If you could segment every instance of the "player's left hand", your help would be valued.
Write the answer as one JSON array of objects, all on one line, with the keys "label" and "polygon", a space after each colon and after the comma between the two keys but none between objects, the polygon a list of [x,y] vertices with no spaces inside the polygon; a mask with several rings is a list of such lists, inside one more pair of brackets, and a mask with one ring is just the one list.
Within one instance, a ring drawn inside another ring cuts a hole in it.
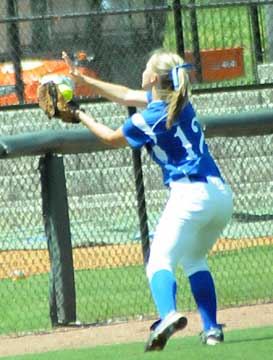
[{"label": "player's left hand", "polygon": [[65,51],[62,52],[62,57],[66,64],[68,65],[69,71],[75,81],[79,83],[80,82],[84,82],[82,75],[73,62]]},{"label": "player's left hand", "polygon": [[72,101],[68,102],[65,100],[57,85],[52,82],[48,82],[43,84],[38,87],[38,98],[39,106],[49,118],[55,117],[60,118],[63,122],[72,123],[79,123],[80,121],[76,115],[76,112],[79,108],[78,104]]}]

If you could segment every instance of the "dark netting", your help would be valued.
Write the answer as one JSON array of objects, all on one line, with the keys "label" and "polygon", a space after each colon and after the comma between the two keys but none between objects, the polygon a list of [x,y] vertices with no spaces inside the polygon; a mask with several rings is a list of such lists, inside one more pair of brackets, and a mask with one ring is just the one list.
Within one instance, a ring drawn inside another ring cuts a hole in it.
[{"label": "dark netting", "polygon": [[[195,65],[192,100],[199,115],[235,113],[272,108],[272,15],[273,1],[144,1],[62,1],[14,0],[0,3],[0,124],[1,136],[17,135],[45,130],[77,129],[80,125],[67,125],[58,120],[49,120],[37,107],[36,91],[39,78],[45,72],[52,72],[64,49],[74,58],[75,62],[102,79],[138,87],[147,56],[152,49],[164,46],[176,49]],[[85,323],[108,322],[124,319],[147,317],[155,314],[143,265],[141,233],[135,182],[132,149],[63,155],[64,160],[76,286],[77,319]],[[209,138],[208,143],[227,180],[233,188],[235,209],[232,220],[210,254],[209,261],[215,276],[220,307],[268,302],[272,301],[272,221],[273,213],[272,134],[263,136],[221,137]],[[50,265],[43,220],[39,160],[38,156],[1,159],[1,184],[0,209],[1,213],[0,256],[1,298],[0,333],[44,330],[50,328],[48,297]],[[162,183],[160,171],[142,151],[142,157],[149,236],[151,237],[168,194]],[[81,99],[81,105],[98,120],[114,127],[120,126],[128,115],[128,109],[104,101],[89,94]],[[186,279],[179,271],[179,288],[183,290],[178,300],[179,308],[185,311],[195,309]],[[82,57],[77,57],[78,52],[87,53]],[[27,73],[31,69],[30,83]]]},{"label": "dark netting", "polygon": [[[191,75],[194,89],[210,89],[271,82],[272,42],[271,38],[273,2],[269,1],[199,1],[195,0],[179,1],[155,0],[151,1],[105,0],[73,2],[30,0],[22,2],[13,0],[1,5],[0,30],[0,83],[1,87],[0,98],[0,105],[37,102],[36,89],[40,77],[47,73],[64,71],[59,62],[61,58],[61,51],[66,50],[76,63],[84,68],[85,72],[109,81],[119,82],[134,87],[141,86],[141,76],[147,57],[152,50],[163,46],[177,51],[196,66]],[[79,92],[85,97],[93,97],[90,92]]]}]

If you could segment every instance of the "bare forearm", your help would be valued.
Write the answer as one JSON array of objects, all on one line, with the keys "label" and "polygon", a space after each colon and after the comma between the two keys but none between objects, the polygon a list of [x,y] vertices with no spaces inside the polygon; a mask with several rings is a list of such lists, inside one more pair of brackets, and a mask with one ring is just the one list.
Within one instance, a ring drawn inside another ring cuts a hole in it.
[{"label": "bare forearm", "polygon": [[147,106],[147,99],[146,92],[141,90],[134,90],[122,85],[110,83],[90,77],[85,75],[81,75],[81,81],[92,87],[93,90],[98,94],[114,102],[127,106],[143,107]]},{"label": "bare forearm", "polygon": [[96,93],[114,102],[116,102],[122,105],[130,106],[143,107],[147,106],[147,99],[146,92],[141,90],[134,90],[122,85],[115,84],[106,82],[92,77],[87,76],[79,72],[77,68],[69,57],[66,52],[62,51],[62,56],[65,62],[68,66],[71,74],[76,82],[83,83],[90,86],[94,91]]},{"label": "bare forearm", "polygon": [[109,144],[108,139],[112,134],[114,130],[109,128],[103,124],[99,123],[97,123],[93,117],[81,111],[77,111],[77,116],[80,121],[97,137],[102,141],[108,144]]},{"label": "bare forearm", "polygon": [[114,102],[115,102],[119,103],[123,105],[127,105],[127,99],[129,94],[132,90],[127,87],[120,85],[110,83],[100,80],[84,75],[82,75],[81,78],[82,82],[92,87],[92,88],[95,92],[96,93]]},{"label": "bare forearm", "polygon": [[108,145],[115,147],[123,147],[128,145],[127,141],[126,140],[123,135],[121,128],[117,130],[114,130],[105,125],[101,123],[96,122],[92,115],[88,115],[84,112],[79,110],[77,110],[75,115],[99,140]]}]

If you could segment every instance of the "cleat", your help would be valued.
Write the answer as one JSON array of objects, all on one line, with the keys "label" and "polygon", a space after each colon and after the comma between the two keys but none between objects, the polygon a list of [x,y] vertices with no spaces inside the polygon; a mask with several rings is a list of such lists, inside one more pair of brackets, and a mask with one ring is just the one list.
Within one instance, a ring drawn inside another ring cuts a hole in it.
[{"label": "cleat", "polygon": [[220,326],[216,328],[212,328],[206,331],[204,331],[200,334],[201,342],[204,344],[213,346],[223,342],[224,340],[224,335],[222,330],[222,326]]},{"label": "cleat", "polygon": [[145,347],[145,352],[152,351],[162,351],[165,346],[169,338],[176,332],[185,328],[187,324],[187,318],[183,316],[179,313],[175,311],[173,311],[166,316],[164,320],[155,322],[151,327],[152,332],[149,338]]},{"label": "cleat", "polygon": [[161,319],[159,319],[155,321],[150,327],[150,331],[154,331],[161,321]]}]

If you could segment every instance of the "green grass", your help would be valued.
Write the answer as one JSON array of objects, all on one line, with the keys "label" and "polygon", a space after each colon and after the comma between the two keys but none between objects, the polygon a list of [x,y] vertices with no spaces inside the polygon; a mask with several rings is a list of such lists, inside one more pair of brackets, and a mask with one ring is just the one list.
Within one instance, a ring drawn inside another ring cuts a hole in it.
[{"label": "green grass", "polygon": [[[80,321],[86,323],[103,322],[109,319],[121,319],[143,315],[156,315],[143,266],[129,266],[115,269],[104,269],[76,271],[75,275],[77,308],[77,316]],[[273,246],[261,246],[255,248],[219,253],[209,258],[218,293],[218,299],[220,308],[271,301],[273,297],[272,290],[272,266],[271,261],[273,254]],[[0,306],[1,310],[0,317],[0,334],[15,332],[46,330],[51,328],[49,317],[48,292],[49,282],[47,274],[30,277],[24,280],[13,281],[8,279],[0,281]],[[195,307],[186,278],[178,270],[178,308],[184,311],[193,311]]]},{"label": "green grass", "polygon": [[225,333],[225,342],[218,346],[213,347],[203,346],[197,337],[188,337],[171,339],[163,352],[143,353],[143,343],[138,343],[122,344],[107,346],[101,346],[90,348],[85,348],[57,351],[45,353],[6,357],[1,359],[16,360],[83,360],[88,359],[105,360],[109,359],[114,360],[139,360],[144,359],[171,360],[175,359],[200,360],[207,359],[214,360],[256,360],[260,359],[267,360],[272,360],[273,325],[272,327],[257,328],[244,330],[230,331]]},{"label": "green grass", "polygon": [[[221,87],[245,83],[251,83],[255,80],[253,40],[251,31],[249,11],[247,6],[236,6],[232,7],[215,8],[197,9],[196,12],[197,19],[199,48],[202,50],[209,49],[243,47],[244,51],[244,58],[245,76],[241,78],[208,84],[193,84],[193,88],[203,86],[201,87],[221,86]],[[185,50],[192,50],[194,45],[193,34],[191,26],[190,11],[182,11],[184,44]],[[164,47],[172,50],[176,50],[176,43],[173,14],[169,12],[165,30]]]},{"label": "green grass", "polygon": [[14,281],[10,279],[2,279],[0,282],[0,310],[0,334],[14,332],[33,331],[43,329],[50,329],[49,308],[48,294],[49,282],[48,275],[38,275],[25,279]]}]

